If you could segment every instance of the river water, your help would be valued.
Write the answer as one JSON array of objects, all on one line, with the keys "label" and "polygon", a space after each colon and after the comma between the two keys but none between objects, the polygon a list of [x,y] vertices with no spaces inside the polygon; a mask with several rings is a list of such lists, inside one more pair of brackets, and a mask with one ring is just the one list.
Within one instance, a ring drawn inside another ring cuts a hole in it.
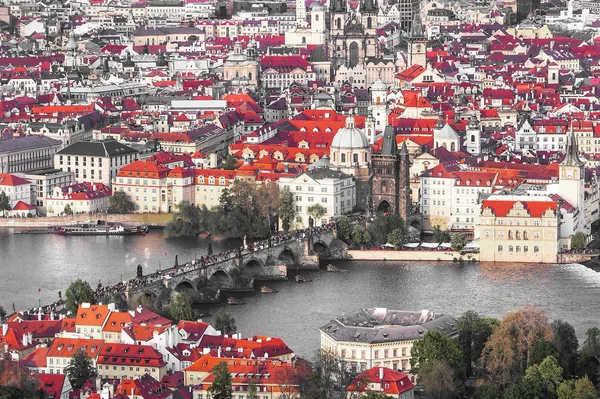
[{"label": "river water", "polygon": [[[345,273],[328,272],[324,270],[300,273],[314,281],[300,285],[293,280],[264,283],[280,292],[272,294],[251,293],[238,297],[247,303],[241,306],[203,305],[200,310],[214,315],[223,307],[235,317],[239,331],[245,336],[258,334],[280,336],[301,356],[312,357],[320,342],[318,328],[333,317],[361,307],[382,307],[411,310],[427,309],[457,316],[471,308],[482,314],[499,317],[505,313],[527,305],[534,305],[546,311],[551,319],[561,318],[573,324],[581,341],[587,328],[600,325],[598,318],[600,291],[600,273],[581,265],[506,264],[453,263],[363,262],[339,261],[334,264],[349,271]],[[215,252],[240,245],[236,240],[213,240],[209,238],[165,239],[161,231],[152,231],[145,236],[99,237],[67,237],[56,235],[14,235],[11,230],[0,230],[0,304],[9,310],[14,302],[17,308],[33,307],[56,300],[58,291],[64,291],[70,282],[77,278],[85,279],[94,287],[100,278],[103,284],[111,284],[134,276],[137,264],[142,264],[146,273],[172,265],[177,254],[179,264],[206,253],[210,241]],[[212,316],[204,321],[214,321]]]}]

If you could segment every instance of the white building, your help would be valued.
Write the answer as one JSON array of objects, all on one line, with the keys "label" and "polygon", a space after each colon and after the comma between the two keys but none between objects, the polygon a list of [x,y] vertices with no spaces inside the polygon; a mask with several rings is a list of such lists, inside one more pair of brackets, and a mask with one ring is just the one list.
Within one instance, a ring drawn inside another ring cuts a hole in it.
[{"label": "white building", "polygon": [[31,204],[31,182],[12,174],[0,174],[0,192],[4,192],[8,198],[8,201],[11,209],[15,207],[15,205],[21,201],[25,202],[27,204]]},{"label": "white building", "polygon": [[80,183],[63,187],[54,187],[51,195],[45,199],[47,212],[48,216],[60,215],[64,210],[67,203],[74,214],[81,213],[85,214],[99,212],[106,212],[110,205],[111,189],[101,183],[91,183]]}]

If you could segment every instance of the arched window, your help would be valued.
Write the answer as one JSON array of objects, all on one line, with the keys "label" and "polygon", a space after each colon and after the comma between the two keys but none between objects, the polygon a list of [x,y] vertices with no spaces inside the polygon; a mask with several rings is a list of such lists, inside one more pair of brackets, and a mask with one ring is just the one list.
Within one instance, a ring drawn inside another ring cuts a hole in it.
[{"label": "arched window", "polygon": [[474,143],[475,141],[475,135],[473,135],[475,134],[471,135],[471,143]]},{"label": "arched window", "polygon": [[516,246],[516,252],[519,253],[521,252],[521,247],[520,246]]},{"label": "arched window", "polygon": [[516,231],[515,235],[517,240],[520,240],[521,239],[521,235],[520,231]]},{"label": "arched window", "polygon": [[319,14],[315,14],[315,21],[319,21]]},{"label": "arched window", "polygon": [[372,28],[372,17],[369,16],[367,19],[367,28],[370,29]]},{"label": "arched window", "polygon": [[[336,29],[341,29],[341,18],[338,17],[336,21]],[[338,49],[339,51],[339,48]]]},{"label": "arched window", "polygon": [[358,153],[354,153],[353,156],[353,161],[354,163],[358,163],[359,161],[359,155]]},{"label": "arched window", "polygon": [[509,239],[513,239],[513,232],[514,231],[510,230],[508,232],[508,237]]},{"label": "arched window", "polygon": [[539,247],[538,246],[534,246],[534,253],[538,253],[539,251]]},{"label": "arched window", "polygon": [[302,37],[302,44],[306,44],[306,37]]},{"label": "arched window", "polygon": [[347,154],[343,153],[341,155],[341,162],[344,163],[346,162],[346,155]]},{"label": "arched window", "polygon": [[528,240],[528,235],[527,231],[523,231],[523,238],[524,240]]},{"label": "arched window", "polygon": [[524,246],[523,252],[527,253],[528,251],[528,246]]},{"label": "arched window", "polygon": [[250,71],[248,75],[249,80],[252,80],[252,74]]},{"label": "arched window", "polygon": [[453,142],[451,143],[451,147],[450,151],[453,152],[455,151],[455,143]]},{"label": "arched window", "polygon": [[509,252],[511,252],[512,253],[514,249],[512,245],[510,246],[509,247]]},{"label": "arched window", "polygon": [[368,162],[368,156],[366,152],[364,154],[364,161],[365,163]]},{"label": "arched window", "polygon": [[333,160],[335,163],[337,159],[336,155],[337,155],[334,151],[333,156]]},{"label": "arched window", "polygon": [[503,246],[502,245],[498,245],[498,252],[502,252],[503,250]]}]

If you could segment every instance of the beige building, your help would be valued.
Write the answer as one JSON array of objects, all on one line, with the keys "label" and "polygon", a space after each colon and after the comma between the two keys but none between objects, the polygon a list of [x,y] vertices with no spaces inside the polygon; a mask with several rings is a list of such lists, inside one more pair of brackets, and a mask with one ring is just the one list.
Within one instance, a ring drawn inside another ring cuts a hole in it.
[{"label": "beige building", "polygon": [[98,339],[84,339],[62,338],[56,338],[52,343],[47,352],[47,373],[52,374],[64,374],[64,370],[68,365],[73,355],[79,351],[85,352],[92,360],[94,367],[96,366],[96,360],[104,342]]},{"label": "beige building", "polygon": [[235,180],[237,171],[212,169],[196,169],[195,202],[199,207],[206,206],[209,210],[220,205],[220,199],[223,190],[230,187]]},{"label": "beige building", "polygon": [[[441,332],[451,337],[457,336],[458,332],[456,319],[450,316],[438,314],[425,310],[418,312],[391,310],[384,308],[368,308],[351,312],[332,320],[320,328],[321,338],[321,350],[331,354],[344,363],[348,370],[354,373],[361,372],[376,366],[385,367],[410,374],[411,349],[414,341],[420,339],[429,331]],[[411,375],[411,381],[414,382],[414,376]]]},{"label": "beige building", "polygon": [[560,214],[557,210],[557,203],[549,197],[542,197],[498,195],[494,195],[483,201],[481,206],[480,227],[480,261],[496,261],[550,263],[556,263],[559,241],[559,224]]},{"label": "beige building", "polygon": [[164,212],[171,212],[173,208],[167,180],[169,169],[154,162],[145,160],[145,161],[138,160],[121,168],[113,181],[113,194],[119,191],[122,191],[129,195],[136,205],[136,212],[149,212],[153,213]]},{"label": "beige building", "polygon": [[142,375],[147,374],[151,375],[156,380],[160,381],[167,371],[167,364],[163,359],[162,354],[152,347],[145,345],[134,345],[114,343],[105,343],[98,357],[97,363],[98,377],[105,379],[135,379]]},{"label": "beige building", "polygon": [[[251,59],[244,54],[241,43],[235,42],[233,53],[229,56],[223,66],[224,70],[224,76],[225,80],[235,80],[241,78],[247,79],[248,84],[254,86],[258,85],[259,66],[257,61]],[[256,50],[256,42],[252,42],[248,45],[251,52]]]}]

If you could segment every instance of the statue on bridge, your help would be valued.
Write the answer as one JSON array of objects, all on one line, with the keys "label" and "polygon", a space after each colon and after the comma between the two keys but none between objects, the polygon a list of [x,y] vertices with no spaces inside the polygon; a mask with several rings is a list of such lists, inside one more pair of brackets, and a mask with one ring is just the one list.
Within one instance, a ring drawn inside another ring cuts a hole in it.
[{"label": "statue on bridge", "polygon": [[212,243],[208,242],[210,243],[208,243],[207,256],[212,256],[213,254]]},{"label": "statue on bridge", "polygon": [[141,264],[138,264],[137,269],[137,278],[142,278],[143,276],[143,268]]},{"label": "statue on bridge", "polygon": [[206,260],[204,256],[201,256],[200,260],[200,264],[203,269],[206,265]]}]

